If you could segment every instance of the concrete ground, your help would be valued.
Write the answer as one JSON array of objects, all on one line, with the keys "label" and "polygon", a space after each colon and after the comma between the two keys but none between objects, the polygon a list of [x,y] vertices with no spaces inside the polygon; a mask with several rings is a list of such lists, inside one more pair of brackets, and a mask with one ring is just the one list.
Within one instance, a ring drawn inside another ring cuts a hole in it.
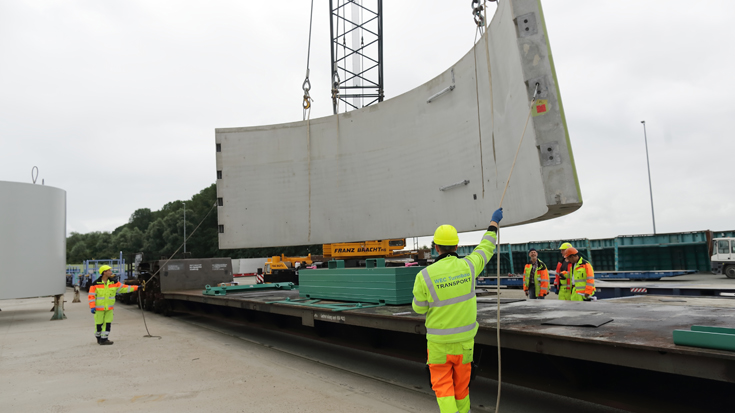
[{"label": "concrete ground", "polygon": [[135,411],[180,412],[208,411],[249,412],[423,412],[436,410],[435,399],[425,394],[409,392],[391,385],[271,350],[265,347],[147,312],[148,329],[164,338],[147,338],[140,311],[136,306],[117,305],[111,335],[114,345],[98,346],[93,335],[93,321],[84,296],[81,303],[71,303],[74,294],[68,290],[66,297],[66,321],[50,321],[51,298],[41,298],[0,301],[0,408],[3,413],[20,412],[122,412]]}]

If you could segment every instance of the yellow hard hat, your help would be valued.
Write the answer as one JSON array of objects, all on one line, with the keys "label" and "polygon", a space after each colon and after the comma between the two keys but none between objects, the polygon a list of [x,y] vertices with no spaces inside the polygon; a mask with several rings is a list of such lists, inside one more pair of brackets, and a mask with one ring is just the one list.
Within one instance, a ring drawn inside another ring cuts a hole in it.
[{"label": "yellow hard hat", "polygon": [[561,245],[559,249],[561,250],[564,250],[570,248],[572,248],[572,244],[566,242],[562,244]]},{"label": "yellow hard hat", "polygon": [[109,266],[107,265],[102,265],[99,269],[99,274],[102,275],[105,271],[113,269]]},{"label": "yellow hard hat", "polygon": [[459,241],[457,230],[453,226],[449,225],[441,225],[436,229],[433,240],[436,245],[447,246],[454,246],[458,245]]}]

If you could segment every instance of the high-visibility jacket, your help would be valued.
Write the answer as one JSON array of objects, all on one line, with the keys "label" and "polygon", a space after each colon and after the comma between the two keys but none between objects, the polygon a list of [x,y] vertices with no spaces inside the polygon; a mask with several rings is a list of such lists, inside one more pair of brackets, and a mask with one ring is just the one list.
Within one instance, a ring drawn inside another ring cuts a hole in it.
[{"label": "high-visibility jacket", "polygon": [[580,257],[578,262],[575,264],[572,272],[574,285],[573,290],[573,297],[576,295],[583,296],[587,294],[591,296],[595,293],[594,276],[594,272],[592,266],[589,261]]},{"label": "high-visibility jacket", "polygon": [[115,301],[116,294],[132,292],[137,290],[139,286],[131,285],[125,285],[118,282],[113,282],[109,280],[102,282],[101,278],[94,284],[90,286],[88,298],[90,308],[94,308],[98,311],[113,310]]},{"label": "high-visibility jacket", "polygon": [[564,287],[571,288],[571,278],[567,275],[572,272],[572,263],[563,262],[557,262],[556,272],[555,285],[559,288]]},{"label": "high-visibility jacket", "polygon": [[531,274],[533,264],[527,264],[524,269],[523,286],[524,291],[528,291],[530,283],[531,277],[533,277],[535,288],[535,295],[538,297],[543,297],[549,294],[549,275],[547,266],[541,260],[537,260],[537,266],[535,274]]},{"label": "high-visibility jacket", "polygon": [[418,314],[426,314],[427,341],[437,343],[456,343],[474,339],[479,326],[476,321],[477,309],[475,290],[475,279],[482,271],[494,252],[497,239],[496,231],[487,231],[480,243],[471,254],[461,259],[454,253],[442,255],[435,263],[425,268],[416,276],[413,291],[414,297],[412,307]]}]

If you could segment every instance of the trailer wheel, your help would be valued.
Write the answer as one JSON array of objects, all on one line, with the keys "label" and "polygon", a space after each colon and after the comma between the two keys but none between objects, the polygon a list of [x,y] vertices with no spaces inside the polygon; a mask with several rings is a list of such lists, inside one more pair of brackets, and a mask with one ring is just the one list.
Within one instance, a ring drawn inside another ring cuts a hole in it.
[{"label": "trailer wheel", "polygon": [[728,278],[732,279],[735,279],[735,265],[729,265],[724,269],[724,273]]}]

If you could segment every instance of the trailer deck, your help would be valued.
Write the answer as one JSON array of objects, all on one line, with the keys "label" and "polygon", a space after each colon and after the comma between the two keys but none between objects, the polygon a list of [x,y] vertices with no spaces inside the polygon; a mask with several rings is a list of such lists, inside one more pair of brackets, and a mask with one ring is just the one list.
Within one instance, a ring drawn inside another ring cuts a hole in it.
[{"label": "trailer deck", "polygon": [[649,283],[615,281],[597,282],[595,296],[601,299],[619,298],[623,297],[652,295],[661,296],[686,296],[687,298],[696,297],[732,297],[735,293],[735,284],[711,283],[697,283],[661,282],[653,284]]},{"label": "trailer deck", "polygon": [[[515,300],[501,299],[501,341],[503,348],[686,376],[735,383],[735,352],[680,346],[674,345],[672,336],[675,329],[688,329],[693,325],[731,327],[735,325],[735,300],[726,298],[674,297],[655,297],[638,296],[592,302],[573,302],[553,300]],[[166,300],[191,302],[277,314],[300,318],[303,325],[312,327],[319,322],[342,324],[415,334],[425,334],[424,316],[413,312],[410,305],[376,307],[337,312],[321,309],[287,304],[279,301],[298,298],[298,291],[249,291],[221,296],[204,296],[201,290],[164,292]],[[475,343],[496,346],[496,298],[478,297],[478,320],[481,325]],[[579,320],[607,317],[614,320],[596,328],[550,325],[541,324],[554,319],[572,318]]]}]

